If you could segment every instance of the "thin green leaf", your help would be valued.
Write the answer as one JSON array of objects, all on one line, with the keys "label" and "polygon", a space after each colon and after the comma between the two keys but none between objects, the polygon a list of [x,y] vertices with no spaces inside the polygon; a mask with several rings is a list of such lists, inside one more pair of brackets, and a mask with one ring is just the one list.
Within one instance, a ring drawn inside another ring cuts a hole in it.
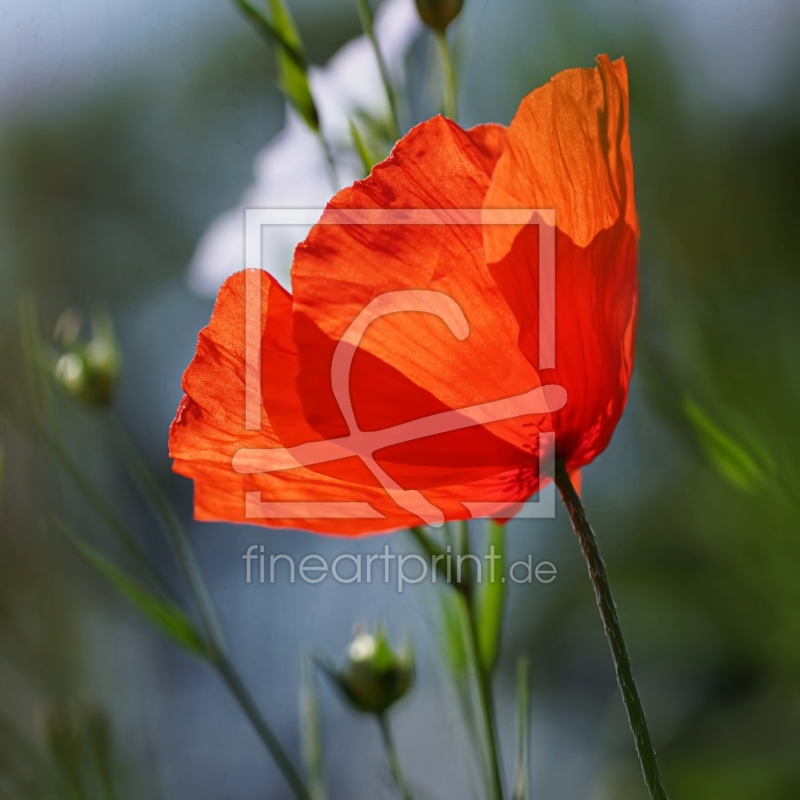
[{"label": "thin green leaf", "polygon": [[[450,584],[453,575],[452,570],[452,545],[450,545],[450,550],[449,554],[434,541],[425,531],[423,527],[412,527],[409,531],[431,562],[441,577],[446,583]],[[448,556],[450,559],[451,569],[447,568]]]},{"label": "thin green leaf", "polygon": [[319,115],[311,91],[307,69],[303,60],[298,60],[294,54],[303,52],[301,39],[288,8],[282,0],[268,0],[272,27],[276,30],[281,44],[277,49],[277,61],[279,81],[282,90],[289,101],[295,108],[309,127],[317,133],[320,129]]},{"label": "thin green leaf", "polygon": [[353,120],[349,120],[349,125],[356,151],[362,163],[365,176],[369,175],[373,167],[377,161],[370,151],[364,139]]},{"label": "thin green leaf", "polygon": [[271,22],[281,38],[283,45],[302,53],[302,43],[300,35],[289,9],[284,0],[266,0],[269,9]]},{"label": "thin green leaf", "polygon": [[314,132],[320,133],[319,114],[311,92],[308,76],[308,70],[301,39],[288,8],[282,0],[267,0],[269,15],[264,13],[251,4],[250,0],[234,0],[239,9],[261,35],[274,45],[279,85],[287,99]]},{"label": "thin green leaf", "polygon": [[357,0],[360,18],[364,32],[370,41],[375,55],[381,77],[390,107],[391,117],[390,115],[391,135],[394,142],[400,138],[400,129],[397,102],[394,89],[391,84],[387,68],[378,44],[374,29],[372,13],[369,0]]},{"label": "thin green leaf", "polygon": [[181,609],[169,601],[154,594],[127,576],[96,549],[76,536],[62,521],[56,519],[56,524],[80,556],[112,585],[156,627],[174,642],[191,653],[204,658],[209,658],[211,654],[204,640],[192,622]]},{"label": "thin green leaf", "polygon": [[327,793],[325,783],[321,715],[313,658],[306,655],[301,662],[300,701],[301,744],[308,782],[308,787],[312,800],[327,800]]},{"label": "thin green leaf", "polygon": [[502,623],[505,593],[505,579],[503,566],[505,547],[505,525],[490,520],[486,571],[479,595],[476,609],[479,653],[483,669],[489,674],[493,671],[498,656],[502,634]]},{"label": "thin green leaf", "polygon": [[215,607],[189,538],[160,484],[155,477],[120,421],[113,415],[109,419],[111,431],[133,480],[159,523],[187,580],[208,641],[212,643],[215,650],[227,650],[227,644]]},{"label": "thin green leaf", "polygon": [[752,492],[767,482],[767,477],[763,468],[756,456],[714,421],[688,394],[684,399],[684,410],[688,419],[692,425],[700,447],[708,459],[726,479],[739,489]]},{"label": "thin green leaf", "polygon": [[215,665],[218,671],[234,695],[272,757],[289,784],[298,800],[312,800],[310,793],[292,763],[283,747],[257,706],[250,692],[245,685],[238,673],[224,653],[219,653],[215,659]]},{"label": "thin green leaf", "polygon": [[530,724],[531,720],[530,699],[530,664],[527,657],[520,657],[517,662],[517,709],[518,731],[518,746],[516,771],[512,795],[512,800],[530,800]]},{"label": "thin green leaf", "polygon": [[300,68],[305,70],[307,66],[304,55],[298,45],[286,39],[283,33],[274,26],[264,13],[255,7],[247,0],[233,0],[243,14],[263,37],[272,44],[283,48],[293,58]]},{"label": "thin green leaf", "polygon": [[491,779],[491,758],[489,745],[482,718],[479,682],[479,670],[478,657],[472,644],[470,612],[464,592],[442,590],[438,593],[444,630],[444,651],[445,661],[463,716],[470,743],[478,757],[469,761],[476,770],[475,777],[481,782],[480,794],[490,800],[501,800],[495,796]]},{"label": "thin green leaf", "polygon": [[5,451],[1,443],[0,445],[0,511],[2,511],[3,487],[4,483],[5,467]]},{"label": "thin green leaf", "polygon": [[287,55],[285,50],[281,50],[278,55],[279,75],[279,84],[282,91],[289,101],[295,108],[311,130],[318,133],[320,129],[320,123],[319,114],[311,92],[310,85],[306,73],[297,66],[296,62]]},{"label": "thin green leaf", "polygon": [[[485,725],[481,689],[482,675],[468,596],[472,590],[470,563],[468,558],[462,573],[462,584],[454,583],[437,593],[443,625],[443,655],[469,737],[469,743],[478,757],[469,761],[475,769],[474,777],[481,784],[480,795],[492,800],[501,800],[494,785],[490,737]],[[449,523],[444,525],[444,538],[447,550],[442,549],[422,528],[412,528],[411,532],[429,557],[450,554],[454,560],[458,553],[469,554],[469,533],[466,523],[457,525],[458,546]],[[437,561],[436,566],[446,579],[447,569],[443,561]]]},{"label": "thin green leaf", "polygon": [[148,574],[158,588],[168,596],[171,592],[170,587],[123,521],[115,512],[102,493],[71,456],[60,435],[59,423],[52,395],[54,376],[39,330],[35,301],[29,299],[19,304],[20,334],[31,408],[34,413],[29,421],[24,419],[22,423],[33,434],[39,435],[45,444],[94,510],[103,518],[131,556]]},{"label": "thin green leaf", "polygon": [[[309,793],[280,742],[253,699],[251,694],[227,656],[227,647],[223,630],[188,536],[176,515],[157,479],[151,473],[145,461],[120,422],[112,416],[111,429],[133,478],[162,528],[186,577],[209,644],[203,643],[205,657],[211,660],[236,699],[299,800],[311,800]],[[192,627],[196,637],[203,642],[199,633]]]},{"label": "thin green leaf", "polygon": [[122,520],[116,513],[100,491],[80,468],[60,441],[51,435],[43,427],[38,432],[51,452],[57,459],[67,474],[84,496],[89,504],[106,523],[138,566],[143,569],[156,587],[165,595],[172,596],[174,593],[166,580]]},{"label": "thin green leaf", "polygon": [[443,642],[446,662],[456,680],[463,681],[468,676],[470,667],[470,660],[467,640],[464,633],[467,620],[462,619],[464,611],[464,604],[460,596],[446,594],[441,596],[441,607],[444,632]]}]

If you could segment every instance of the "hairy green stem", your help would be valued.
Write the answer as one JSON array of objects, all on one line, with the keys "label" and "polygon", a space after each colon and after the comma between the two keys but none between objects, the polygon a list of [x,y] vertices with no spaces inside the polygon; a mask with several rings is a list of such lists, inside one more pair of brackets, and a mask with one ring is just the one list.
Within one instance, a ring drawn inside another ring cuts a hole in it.
[{"label": "hairy green stem", "polygon": [[596,600],[614,662],[617,679],[625,706],[644,778],[651,800],[668,800],[659,771],[641,700],[633,676],[630,659],[621,628],[611,590],[593,530],[588,521],[582,502],[570,479],[563,460],[556,463],[556,483],[560,491],[564,504],[568,511],[586,561]]}]

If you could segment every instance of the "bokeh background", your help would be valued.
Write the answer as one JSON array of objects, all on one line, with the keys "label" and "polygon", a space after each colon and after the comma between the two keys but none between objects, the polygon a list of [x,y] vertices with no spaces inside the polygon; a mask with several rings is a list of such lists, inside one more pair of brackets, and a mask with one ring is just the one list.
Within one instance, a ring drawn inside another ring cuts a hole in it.
[{"label": "bokeh background", "polygon": [[[418,686],[395,714],[399,752],[424,797],[469,797],[463,724],[450,700],[438,652],[442,629],[431,587],[354,586],[246,585],[241,555],[254,542],[273,552],[337,554],[354,545],[304,534],[192,523],[190,484],[170,472],[166,433],[181,395],[179,381],[213,303],[188,289],[185,271],[197,241],[212,218],[235,203],[251,179],[253,158],[284,122],[270,51],[226,1],[7,0],[0,11],[0,440],[3,450],[0,520],[0,798],[95,797],[51,794],[45,777],[60,764],[67,777],[89,757],[77,730],[110,743],[119,796],[208,800],[290,796],[235,703],[210,670],[163,639],[80,561],[52,527],[54,511],[97,544],[108,542],[104,524],[26,422],[29,400],[19,318],[33,319],[47,340],[65,307],[110,311],[116,324],[125,364],[115,409],[186,522],[230,637],[234,659],[293,755],[298,754],[298,660],[311,647],[342,655],[356,622],[386,620],[395,639],[409,633],[419,654]],[[639,0],[468,0],[457,31],[463,123],[508,122],[522,96],[564,67],[591,65],[597,52],[626,56],[631,78],[632,132],[641,225],[641,311],[637,368],[628,408],[609,450],[584,473],[585,503],[598,530],[671,796],[685,800],[782,800],[800,797],[800,356],[800,6],[792,0]],[[511,524],[510,553],[553,561],[560,571],[553,584],[510,587],[504,656],[496,680],[506,763],[514,762],[513,667],[517,654],[529,653],[533,667],[533,787],[537,799],[641,800],[645,797],[589,582],[564,511],[555,519]],[[180,587],[167,549],[109,437],[107,419],[56,396],[53,410],[68,451]],[[325,684],[321,696],[331,795],[351,800],[394,796],[374,722],[354,715]],[[312,61],[320,64],[360,30],[355,5],[344,0],[291,0]],[[423,65],[429,45],[423,38],[409,58]],[[361,541],[355,550],[378,552],[384,538]]]}]

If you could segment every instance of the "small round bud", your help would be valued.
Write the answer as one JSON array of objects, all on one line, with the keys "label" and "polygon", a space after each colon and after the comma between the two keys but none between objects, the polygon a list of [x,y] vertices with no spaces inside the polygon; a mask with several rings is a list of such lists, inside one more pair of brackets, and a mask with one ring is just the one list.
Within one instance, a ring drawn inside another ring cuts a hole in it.
[{"label": "small round bud", "polygon": [[410,645],[405,645],[400,653],[394,653],[382,629],[373,635],[366,632],[358,633],[349,647],[346,662],[340,671],[327,670],[353,706],[360,711],[381,715],[410,690],[414,676],[413,655]]},{"label": "small round bud", "polygon": [[95,317],[92,324],[92,337],[88,342],[80,341],[79,336],[81,321],[73,310],[63,314],[56,327],[56,337],[60,340],[65,351],[56,362],[54,371],[56,379],[66,391],[87,405],[100,408],[110,405],[120,372],[121,360],[111,321],[107,316]]},{"label": "small round bud", "polygon": [[416,0],[417,9],[420,16],[424,23],[437,32],[444,33],[452,21],[457,17],[461,10],[463,5],[463,0]]}]

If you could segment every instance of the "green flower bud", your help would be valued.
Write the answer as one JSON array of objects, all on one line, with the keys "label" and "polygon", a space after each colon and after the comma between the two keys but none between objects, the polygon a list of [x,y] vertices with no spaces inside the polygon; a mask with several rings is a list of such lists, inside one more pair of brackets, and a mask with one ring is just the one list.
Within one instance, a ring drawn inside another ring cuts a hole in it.
[{"label": "green flower bud", "polygon": [[107,315],[97,316],[92,319],[92,338],[87,342],[81,341],[79,337],[81,324],[80,317],[71,310],[62,315],[56,327],[56,335],[65,351],[57,360],[55,366],[55,377],[65,390],[85,404],[99,409],[110,405],[120,373],[121,359],[111,320]]},{"label": "green flower bud", "polygon": [[379,629],[374,635],[364,632],[357,633],[349,648],[346,662],[340,671],[325,669],[355,708],[364,712],[382,715],[395,703],[409,692],[413,682],[414,674],[413,652],[410,644],[406,644],[400,653],[394,653],[383,631]]},{"label": "green flower bud", "polygon": [[463,0],[415,0],[418,12],[424,23],[437,32],[444,33],[447,28],[453,20],[457,17],[461,10],[463,5]]}]

